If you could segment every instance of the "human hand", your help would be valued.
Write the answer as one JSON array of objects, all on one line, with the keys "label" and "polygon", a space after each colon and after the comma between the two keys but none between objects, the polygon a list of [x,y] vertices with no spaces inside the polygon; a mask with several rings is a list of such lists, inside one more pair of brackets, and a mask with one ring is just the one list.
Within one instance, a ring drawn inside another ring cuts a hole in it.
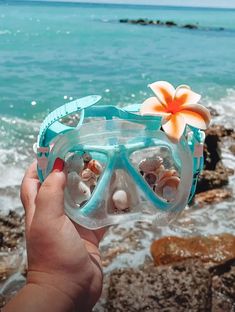
[{"label": "human hand", "polygon": [[35,284],[44,288],[48,287],[53,289],[72,300],[75,307],[79,307],[82,311],[90,311],[99,298],[102,288],[102,273],[100,255],[98,248],[99,242],[103,236],[105,230],[92,231],[84,228],[74,223],[65,215],[64,208],[64,189],[66,182],[66,174],[62,171],[64,163],[61,159],[56,159],[53,171],[41,185],[37,177],[36,162],[31,165],[27,171],[23,180],[21,188],[21,199],[25,209],[26,219],[26,239],[28,259],[28,265],[27,284]]}]

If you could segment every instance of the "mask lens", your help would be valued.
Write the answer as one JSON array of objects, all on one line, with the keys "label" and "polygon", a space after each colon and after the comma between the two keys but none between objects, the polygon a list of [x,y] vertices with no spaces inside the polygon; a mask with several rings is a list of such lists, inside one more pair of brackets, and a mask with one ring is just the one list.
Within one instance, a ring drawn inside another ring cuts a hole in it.
[{"label": "mask lens", "polygon": [[159,146],[155,147],[146,148],[133,152],[130,156],[130,160],[132,164],[139,173],[143,178],[145,182],[147,187],[151,188],[154,193],[159,197],[164,200],[168,202],[172,202],[176,199],[179,185],[180,181],[180,175],[179,164],[177,165],[172,155],[171,150],[167,147],[160,147]]},{"label": "mask lens", "polygon": [[67,182],[66,191],[71,203],[74,208],[80,208],[90,199],[95,188],[104,170],[106,163],[106,156],[102,153],[83,151],[76,151],[74,152],[69,152],[65,157],[65,161],[67,173]]}]

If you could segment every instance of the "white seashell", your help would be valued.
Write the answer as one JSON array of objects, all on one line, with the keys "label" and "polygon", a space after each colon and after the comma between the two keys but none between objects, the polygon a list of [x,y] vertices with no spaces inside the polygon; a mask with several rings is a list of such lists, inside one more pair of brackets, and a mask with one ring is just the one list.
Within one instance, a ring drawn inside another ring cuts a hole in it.
[{"label": "white seashell", "polygon": [[124,190],[116,190],[112,196],[112,200],[114,205],[116,209],[121,210],[121,211],[126,209],[129,208],[129,202],[127,194]]},{"label": "white seashell", "polygon": [[162,165],[163,161],[161,157],[153,157],[151,158],[147,158],[141,161],[139,165],[139,170],[143,171],[145,173],[151,172],[155,171],[158,167]]},{"label": "white seashell", "polygon": [[73,171],[78,173],[79,174],[80,174],[84,167],[84,163],[83,158],[79,155],[74,153],[74,154],[69,157],[66,162],[66,166],[68,170],[68,173],[73,172]]},{"label": "white seashell", "polygon": [[89,169],[97,175],[100,175],[102,173],[103,169],[102,165],[96,160],[93,159],[88,163],[87,168]]},{"label": "white seashell", "polygon": [[89,186],[88,186],[82,181],[80,176],[75,172],[72,172],[68,174],[67,182],[67,186],[68,192],[70,195],[72,199],[78,206],[79,203],[79,205],[83,202],[88,200],[91,196],[91,192]]},{"label": "white seashell", "polygon": [[79,204],[83,202],[88,200],[91,196],[91,194],[90,187],[86,185],[83,181],[80,181],[78,185],[78,190],[79,198],[78,196],[79,202]]}]

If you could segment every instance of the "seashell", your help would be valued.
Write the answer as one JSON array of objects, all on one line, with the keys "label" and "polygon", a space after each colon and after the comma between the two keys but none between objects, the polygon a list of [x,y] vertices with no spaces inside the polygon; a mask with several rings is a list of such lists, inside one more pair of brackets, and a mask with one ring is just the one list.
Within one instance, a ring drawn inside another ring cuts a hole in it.
[{"label": "seashell", "polygon": [[127,191],[121,190],[117,190],[113,193],[112,198],[113,203],[115,207],[115,208],[122,211],[128,208],[129,208],[129,203],[128,196],[126,192]]},{"label": "seashell", "polygon": [[170,176],[165,176],[165,177],[161,179],[161,181],[156,184],[154,190],[157,195],[161,196],[165,199],[169,201],[171,201],[175,199],[177,192],[178,186],[180,182],[180,178],[174,175]]},{"label": "seashell", "polygon": [[92,159],[92,157],[88,152],[84,152],[82,156],[83,159],[85,163],[89,163]]},{"label": "seashell", "polygon": [[87,185],[92,186],[92,185],[96,185],[97,179],[97,178],[94,172],[93,172],[89,169],[87,168],[82,171],[81,177],[83,181],[87,183]]},{"label": "seashell", "polygon": [[103,169],[102,165],[96,160],[92,160],[88,163],[87,168],[89,169],[95,173],[96,175],[100,175],[102,173]]},{"label": "seashell", "polygon": [[73,172],[73,171],[78,173],[79,175],[81,171],[82,171],[84,167],[84,163],[83,158],[79,155],[75,153],[69,157],[66,162],[66,166],[68,170],[68,173]]},{"label": "seashell", "polygon": [[144,178],[147,183],[151,186],[153,186],[157,180],[157,175],[153,172],[148,173],[144,174]]},{"label": "seashell", "polygon": [[151,172],[156,170],[158,167],[162,165],[163,161],[161,157],[157,156],[158,157],[147,158],[141,161],[139,165],[139,170],[144,172],[145,173]]},{"label": "seashell", "polygon": [[177,193],[177,189],[176,187],[166,186],[165,186],[162,191],[162,194],[163,198],[167,200],[168,201],[173,201],[176,197]]},{"label": "seashell", "polygon": [[86,200],[86,201],[90,198],[91,194],[90,188],[82,181],[81,182],[81,178],[76,172],[72,172],[68,174],[67,183],[67,188],[72,199],[76,204],[80,204]]},{"label": "seashell", "polygon": [[163,173],[161,172],[166,170],[164,166],[165,165],[160,165],[155,171],[155,172],[158,176],[158,180],[159,178],[160,173]]},{"label": "seashell", "polygon": [[161,180],[166,178],[167,177],[177,176],[177,174],[176,170],[172,170],[164,169],[165,170],[161,170],[158,175],[158,181],[160,182]]},{"label": "seashell", "polygon": [[81,204],[83,202],[88,200],[91,196],[91,192],[89,186],[88,186],[82,181],[81,180],[78,184],[78,203]]}]

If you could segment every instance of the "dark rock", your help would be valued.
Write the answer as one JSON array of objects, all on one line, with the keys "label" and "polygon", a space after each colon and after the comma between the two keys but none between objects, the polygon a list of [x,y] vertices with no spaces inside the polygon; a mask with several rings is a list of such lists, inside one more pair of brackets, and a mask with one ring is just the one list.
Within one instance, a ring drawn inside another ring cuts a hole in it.
[{"label": "dark rock", "polygon": [[8,251],[12,249],[16,248],[23,239],[24,233],[24,219],[18,215],[13,211],[12,211],[6,216],[0,216],[0,251]]},{"label": "dark rock", "polygon": [[197,25],[191,24],[187,24],[183,26],[183,28],[192,29],[196,29],[199,27]]},{"label": "dark rock", "polygon": [[213,276],[212,281],[212,311],[217,312],[231,311],[235,311],[235,268],[234,266],[230,268],[229,272],[227,272],[221,275],[217,276]]},{"label": "dark rock", "polygon": [[213,125],[208,129],[206,131],[206,136],[204,150],[204,169],[202,173],[199,178],[197,186],[196,193],[204,192],[212,189],[221,187],[228,184],[229,179],[229,175],[234,174],[233,170],[225,167],[221,162],[221,150],[220,146],[221,142],[224,138],[230,137],[231,139],[235,138],[235,134],[233,129],[229,129],[219,125]]},{"label": "dark rock", "polygon": [[122,23],[128,23],[129,20],[127,19],[120,19],[119,22]]},{"label": "dark rock", "polygon": [[228,184],[229,180],[230,171],[220,163],[218,163],[215,169],[216,170],[203,170],[198,180],[197,189],[196,188],[196,193],[198,193],[210,190],[217,188],[219,188]]},{"label": "dark rock", "polygon": [[166,20],[165,25],[170,27],[174,26],[178,26],[177,25],[175,22],[171,21],[167,21]]},{"label": "dark rock", "polygon": [[205,269],[200,261],[194,261],[190,260],[183,263],[178,263],[168,266],[154,267],[151,263],[143,267],[135,269],[119,269],[110,274],[110,284],[108,290],[108,297],[105,311],[126,311],[130,312],[141,311],[209,311],[210,305],[210,294],[211,280],[210,273]]}]

